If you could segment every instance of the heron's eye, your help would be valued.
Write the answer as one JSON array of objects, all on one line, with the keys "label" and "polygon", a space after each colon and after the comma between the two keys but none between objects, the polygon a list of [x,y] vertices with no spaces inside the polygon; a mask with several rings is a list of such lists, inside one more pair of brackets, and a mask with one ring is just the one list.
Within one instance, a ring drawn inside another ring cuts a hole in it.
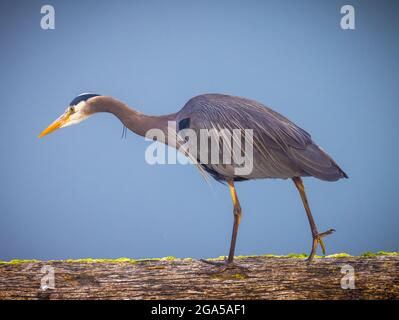
[{"label": "heron's eye", "polygon": [[75,108],[73,106],[69,106],[71,107],[68,107],[67,112],[68,114],[72,114],[75,113]]}]

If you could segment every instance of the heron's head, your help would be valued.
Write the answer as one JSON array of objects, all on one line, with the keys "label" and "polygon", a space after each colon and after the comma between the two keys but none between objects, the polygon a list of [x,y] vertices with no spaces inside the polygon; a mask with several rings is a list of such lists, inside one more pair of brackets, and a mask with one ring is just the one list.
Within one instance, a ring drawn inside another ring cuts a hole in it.
[{"label": "heron's head", "polygon": [[73,99],[63,114],[40,133],[39,138],[43,137],[48,134],[58,129],[79,123],[89,117],[92,113],[89,106],[91,100],[99,96],[98,94],[88,93],[82,93]]}]

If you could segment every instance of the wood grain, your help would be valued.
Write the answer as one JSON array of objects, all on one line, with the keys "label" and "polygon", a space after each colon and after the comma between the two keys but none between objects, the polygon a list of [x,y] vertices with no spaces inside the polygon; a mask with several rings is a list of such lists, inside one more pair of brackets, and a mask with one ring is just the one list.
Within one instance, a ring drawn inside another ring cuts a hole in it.
[{"label": "wood grain", "polygon": [[[315,259],[311,264],[300,258],[250,257],[235,260],[242,268],[231,269],[221,272],[217,267],[209,265],[197,260],[188,259],[160,260],[145,260],[134,262],[80,262],[58,261],[5,264],[0,264],[0,299],[399,299],[399,256],[378,256],[374,257],[355,257]],[[354,268],[355,289],[342,289],[340,280],[346,275],[340,271],[345,264]],[[55,288],[46,289],[42,287],[49,270],[54,270]]]}]

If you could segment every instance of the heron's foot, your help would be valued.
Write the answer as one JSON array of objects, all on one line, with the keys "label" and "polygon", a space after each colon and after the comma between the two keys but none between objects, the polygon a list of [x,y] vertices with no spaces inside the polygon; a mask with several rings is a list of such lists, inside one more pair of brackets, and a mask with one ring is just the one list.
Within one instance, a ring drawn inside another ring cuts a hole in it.
[{"label": "heron's foot", "polygon": [[212,265],[217,267],[217,269],[214,273],[213,271],[212,274],[216,274],[225,272],[231,270],[238,270],[242,272],[245,272],[249,270],[245,267],[238,265],[233,261],[229,261],[228,259],[221,261],[216,261],[200,259],[200,261],[206,264]]},{"label": "heron's foot", "polygon": [[307,259],[307,261],[311,262],[314,258],[314,257],[316,253],[318,243],[319,244],[322,250],[323,256],[326,254],[326,250],[323,238],[331,234],[337,230],[334,229],[329,229],[328,231],[320,233],[315,233],[313,236],[313,240],[311,253]]}]

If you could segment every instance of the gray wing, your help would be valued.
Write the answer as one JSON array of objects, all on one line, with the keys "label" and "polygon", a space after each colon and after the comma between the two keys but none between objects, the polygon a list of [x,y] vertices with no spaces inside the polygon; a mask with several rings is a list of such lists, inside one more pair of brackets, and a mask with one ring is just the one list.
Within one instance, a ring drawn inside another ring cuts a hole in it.
[{"label": "gray wing", "polygon": [[234,173],[234,165],[206,164],[206,170],[219,180],[230,178],[237,180],[265,178],[289,178],[297,176],[313,176],[323,180],[334,181],[347,176],[329,156],[314,143],[308,133],[280,114],[258,102],[252,100],[220,94],[207,94],[192,98],[177,115],[178,122],[190,119],[189,127],[197,131],[201,129],[230,129],[253,129],[253,170],[249,175],[239,176]]}]

